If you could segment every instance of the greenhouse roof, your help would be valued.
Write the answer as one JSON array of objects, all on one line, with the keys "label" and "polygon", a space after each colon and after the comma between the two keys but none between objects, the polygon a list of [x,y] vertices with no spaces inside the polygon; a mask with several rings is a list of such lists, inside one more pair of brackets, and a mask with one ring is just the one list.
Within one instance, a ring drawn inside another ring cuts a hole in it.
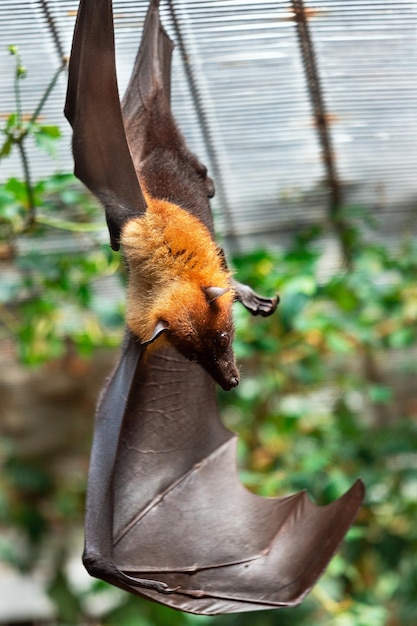
[{"label": "greenhouse roof", "polygon": [[[372,213],[386,242],[413,231],[417,217],[417,4],[413,1],[317,0],[313,3],[282,0],[161,0],[162,19],[173,40],[181,42],[174,54],[173,85],[173,109],[192,148],[208,166],[218,188],[214,208],[218,216],[218,228],[235,247],[257,244],[273,244],[305,226],[324,222],[334,193],[340,194],[349,211],[361,206]],[[0,7],[1,38],[0,55],[0,116],[4,119],[14,108],[14,63],[8,52],[8,45],[16,44],[28,73],[22,87],[23,110],[30,115],[65,55],[69,55],[78,2],[74,0],[2,0]],[[119,88],[124,92],[140,39],[147,2],[140,0],[114,0],[114,7]],[[30,145],[29,154],[35,179],[58,170],[71,171],[70,128],[62,114],[67,80],[64,72],[42,113],[45,123],[59,125],[64,136],[55,160]],[[1,162],[1,179],[21,174],[17,155]]]}]

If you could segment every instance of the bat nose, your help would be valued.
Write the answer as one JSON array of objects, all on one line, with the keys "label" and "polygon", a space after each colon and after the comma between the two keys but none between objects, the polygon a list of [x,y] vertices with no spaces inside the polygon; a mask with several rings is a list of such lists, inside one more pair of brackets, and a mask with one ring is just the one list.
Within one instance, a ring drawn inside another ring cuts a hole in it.
[{"label": "bat nose", "polygon": [[239,376],[237,375],[233,375],[231,376],[223,379],[223,381],[221,384],[224,390],[228,391],[236,387],[239,383]]}]

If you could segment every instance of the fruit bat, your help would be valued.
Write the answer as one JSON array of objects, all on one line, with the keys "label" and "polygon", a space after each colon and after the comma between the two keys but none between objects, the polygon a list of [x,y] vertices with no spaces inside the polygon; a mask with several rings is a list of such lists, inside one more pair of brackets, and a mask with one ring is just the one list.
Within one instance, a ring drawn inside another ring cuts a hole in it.
[{"label": "fruit bat", "polygon": [[235,459],[236,438],[220,421],[215,392],[215,381],[227,390],[237,385],[239,376],[233,353],[232,301],[239,300],[254,314],[270,315],[277,306],[278,298],[263,298],[233,278],[213,237],[213,224],[209,201],[215,189],[206,169],[188,149],[170,111],[171,40],[160,23],[158,0],[150,0],[141,43],[124,99],[120,105],[116,76],[113,21],[111,0],[81,0],[74,33],[65,114],[72,126],[75,173],[104,205],[113,250],[122,246],[128,269],[127,327],[118,365],[105,385],[98,404],[89,473],[83,561],[89,573],[133,593],[183,611],[200,614],[213,614],[298,605],[319,577],[354,520],[365,491],[360,479],[339,500],[322,507],[312,504],[304,491],[280,498],[263,498],[246,490],[238,480]]}]

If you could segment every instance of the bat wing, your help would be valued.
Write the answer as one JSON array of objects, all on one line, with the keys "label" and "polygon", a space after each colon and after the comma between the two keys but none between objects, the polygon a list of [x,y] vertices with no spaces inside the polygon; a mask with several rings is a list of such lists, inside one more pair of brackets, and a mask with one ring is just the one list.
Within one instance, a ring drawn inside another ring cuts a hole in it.
[{"label": "bat wing", "polygon": [[365,493],[360,480],[340,499],[324,507],[315,506],[303,492],[280,498],[263,498],[247,491],[238,480],[235,463],[236,437],[224,427],[219,418],[213,382],[199,366],[186,360],[173,349],[157,352],[144,361],[134,339],[129,338],[118,366],[102,398],[97,417],[90,471],[87,510],[85,564],[90,573],[139,595],[184,611],[202,614],[216,614],[297,605],[315,583],[339,545],[356,515]]},{"label": "bat wing", "polygon": [[65,109],[65,114],[73,129],[73,151],[76,175],[100,200],[105,207],[112,247],[118,249],[119,232],[126,219],[140,215],[147,208],[135,170],[125,133],[119,98],[116,73],[113,18],[111,3],[107,0],[81,0],[77,18],[69,67],[69,78]]},{"label": "bat wing", "polygon": [[[122,109],[126,133],[136,168],[139,169],[142,160],[146,134],[153,123],[152,112],[156,104],[173,120],[170,105],[171,83],[171,66],[172,52],[175,46],[160,22],[159,9],[159,0],[151,0],[144,24],[141,42],[136,58],[129,83],[123,98]],[[178,136],[174,137],[178,140]]]}]

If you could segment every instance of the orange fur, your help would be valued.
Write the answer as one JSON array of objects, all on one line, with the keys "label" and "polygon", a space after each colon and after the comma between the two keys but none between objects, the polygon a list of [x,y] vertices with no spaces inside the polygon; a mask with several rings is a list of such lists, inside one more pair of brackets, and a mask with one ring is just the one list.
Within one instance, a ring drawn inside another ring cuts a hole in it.
[{"label": "orange fur", "polygon": [[[127,323],[132,332],[143,341],[149,340],[158,321],[163,320],[169,324],[170,331],[182,338],[190,336],[195,332],[203,336],[207,329],[224,328],[231,324],[231,307],[234,297],[230,282],[231,274],[223,265],[219,251],[208,230],[197,218],[178,206],[147,195],[147,210],[142,217],[128,221],[123,229],[121,239],[130,271],[128,288]],[[229,288],[228,292],[221,296],[209,306],[202,288],[209,286]]]}]

